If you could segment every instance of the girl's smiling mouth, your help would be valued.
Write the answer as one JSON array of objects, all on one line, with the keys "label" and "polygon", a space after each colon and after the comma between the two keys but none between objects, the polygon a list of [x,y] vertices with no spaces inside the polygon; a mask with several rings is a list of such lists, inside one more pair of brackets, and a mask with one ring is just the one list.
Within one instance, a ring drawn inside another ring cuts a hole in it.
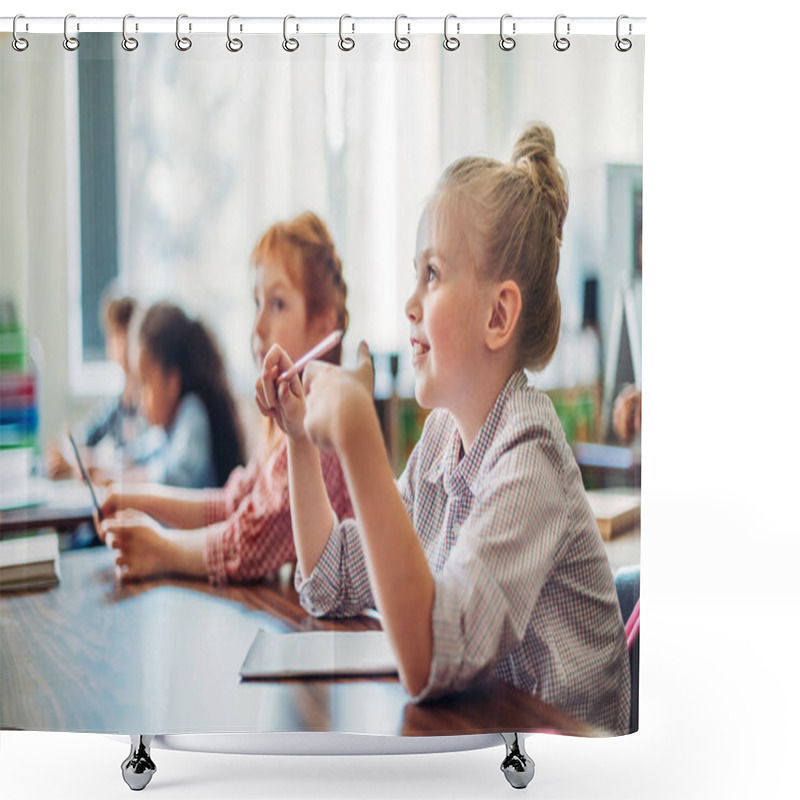
[{"label": "girl's smiling mouth", "polygon": [[429,352],[430,346],[423,343],[419,340],[411,337],[412,357],[412,363],[416,366],[419,361]]}]

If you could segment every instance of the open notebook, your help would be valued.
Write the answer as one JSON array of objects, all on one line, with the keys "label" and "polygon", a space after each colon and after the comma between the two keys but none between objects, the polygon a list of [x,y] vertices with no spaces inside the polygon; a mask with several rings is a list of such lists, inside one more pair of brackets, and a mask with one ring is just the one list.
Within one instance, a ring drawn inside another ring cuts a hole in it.
[{"label": "open notebook", "polygon": [[382,631],[318,631],[275,634],[260,628],[240,669],[240,675],[244,680],[365,675],[388,675],[397,674],[397,664],[386,633]]}]

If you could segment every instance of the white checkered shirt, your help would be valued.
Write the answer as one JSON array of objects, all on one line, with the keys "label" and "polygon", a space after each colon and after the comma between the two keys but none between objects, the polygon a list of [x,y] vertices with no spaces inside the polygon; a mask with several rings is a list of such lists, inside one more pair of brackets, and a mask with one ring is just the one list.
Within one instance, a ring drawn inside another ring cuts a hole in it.
[{"label": "white checkered shirt", "polygon": [[[421,700],[460,688],[488,673],[532,693],[574,715],[617,735],[629,732],[630,678],[623,624],[608,560],[582,484],[581,475],[550,400],[528,383],[524,371],[514,373],[499,395],[469,452],[462,456],[461,439],[450,412],[438,410],[430,414],[398,487],[434,575],[433,650],[428,686],[414,699]],[[349,616],[375,605],[355,520],[335,522],[330,538],[311,576],[304,580],[298,569],[296,580],[302,605],[315,616]]]}]

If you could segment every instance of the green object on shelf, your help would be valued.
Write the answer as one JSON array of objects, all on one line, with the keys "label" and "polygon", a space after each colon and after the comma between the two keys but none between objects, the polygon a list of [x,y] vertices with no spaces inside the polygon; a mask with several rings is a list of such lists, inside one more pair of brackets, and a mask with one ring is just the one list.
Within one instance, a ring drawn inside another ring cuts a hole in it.
[{"label": "green object on shelf", "polygon": [[564,430],[566,438],[569,443],[578,441],[587,442],[594,441],[597,433],[596,404],[594,391],[590,388],[577,388],[551,390],[547,393],[553,403],[557,415]]},{"label": "green object on shelf", "polygon": [[0,329],[0,371],[23,371],[26,365],[27,349],[27,344],[24,332],[19,326]]},{"label": "green object on shelf", "polygon": [[27,434],[21,435],[6,434],[0,433],[0,451],[21,448],[31,448],[38,451],[38,445],[35,431]]}]

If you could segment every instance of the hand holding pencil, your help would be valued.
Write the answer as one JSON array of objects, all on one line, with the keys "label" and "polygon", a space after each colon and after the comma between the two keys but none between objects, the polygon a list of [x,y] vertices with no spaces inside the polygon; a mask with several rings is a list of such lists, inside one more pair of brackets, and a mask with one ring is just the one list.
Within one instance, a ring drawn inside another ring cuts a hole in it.
[{"label": "hand holding pencil", "polygon": [[255,400],[260,411],[264,416],[274,419],[283,432],[294,439],[305,438],[303,423],[305,415],[304,391],[300,373],[309,362],[324,355],[336,346],[341,340],[343,332],[338,329],[323,340],[294,363],[280,346],[275,345],[268,351],[255,387]]}]

